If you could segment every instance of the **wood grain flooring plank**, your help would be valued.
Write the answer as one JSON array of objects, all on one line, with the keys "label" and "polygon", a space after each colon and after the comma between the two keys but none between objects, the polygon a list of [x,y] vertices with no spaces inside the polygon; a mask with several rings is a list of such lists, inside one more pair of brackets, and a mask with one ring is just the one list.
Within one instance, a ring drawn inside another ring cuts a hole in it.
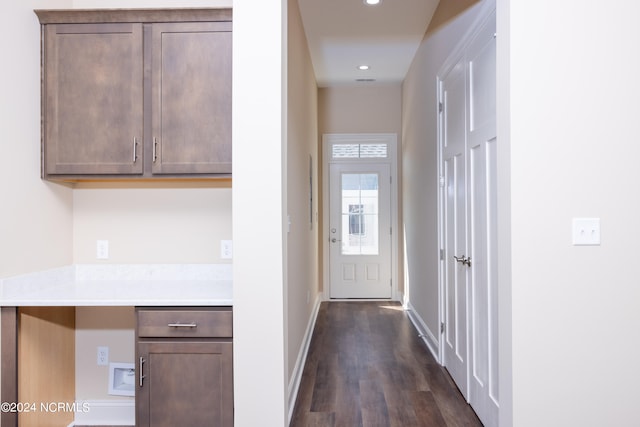
[{"label": "wood grain flooring plank", "polygon": [[411,397],[413,402],[413,406],[416,412],[417,418],[419,421],[418,425],[422,427],[439,426],[447,426],[447,424],[432,393],[430,392],[419,391],[411,393]]},{"label": "wood grain flooring plank", "polygon": [[386,401],[382,387],[377,381],[371,380],[362,380],[360,383],[360,394],[362,417],[363,427],[374,427],[389,426],[390,424],[389,416]]},{"label": "wood grain flooring plank", "polygon": [[436,365],[427,365],[425,369],[430,386],[435,400],[448,427],[483,426],[470,406],[466,402],[447,372],[443,367]]},{"label": "wood grain flooring plank", "polygon": [[311,402],[310,412],[332,412],[336,404],[336,395],[335,390],[337,371],[336,366],[337,364],[335,355],[332,355],[318,361],[315,376],[315,380]]},{"label": "wood grain flooring plank", "polygon": [[385,399],[391,427],[418,427],[419,423],[417,418],[415,409],[413,406],[413,402],[409,393],[393,385],[386,385],[383,387],[384,391]]},{"label": "wood grain flooring plank", "polygon": [[355,427],[363,425],[362,416],[359,381],[355,383],[351,381],[349,382],[342,380],[344,381],[339,382],[336,388],[336,412],[335,423],[336,427]]}]

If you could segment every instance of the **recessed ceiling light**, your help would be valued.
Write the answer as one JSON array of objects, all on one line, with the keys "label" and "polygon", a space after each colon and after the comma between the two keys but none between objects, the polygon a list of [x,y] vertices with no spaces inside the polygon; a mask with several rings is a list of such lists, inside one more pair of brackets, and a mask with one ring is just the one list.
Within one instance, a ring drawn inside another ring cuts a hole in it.
[{"label": "recessed ceiling light", "polygon": [[380,3],[380,0],[364,0],[364,3],[368,5],[376,5]]},{"label": "recessed ceiling light", "polygon": [[360,65],[359,64],[358,69],[363,71],[371,69],[370,68],[370,66],[366,65],[362,64],[364,65]]}]

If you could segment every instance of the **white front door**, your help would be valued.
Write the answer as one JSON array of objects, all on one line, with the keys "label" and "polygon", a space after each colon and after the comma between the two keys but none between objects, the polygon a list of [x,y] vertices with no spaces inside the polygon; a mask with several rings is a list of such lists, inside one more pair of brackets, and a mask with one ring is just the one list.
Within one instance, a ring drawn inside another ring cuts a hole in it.
[{"label": "white front door", "polygon": [[468,329],[467,306],[468,294],[467,281],[468,271],[467,228],[466,205],[467,201],[466,184],[466,146],[465,69],[463,60],[460,60],[443,79],[441,84],[443,108],[441,118],[444,189],[443,206],[443,248],[444,308],[444,364],[464,396],[468,397]]},{"label": "white front door", "polygon": [[391,214],[390,165],[373,163],[331,163],[330,168],[329,197],[329,212],[330,290],[330,298],[391,298]]}]

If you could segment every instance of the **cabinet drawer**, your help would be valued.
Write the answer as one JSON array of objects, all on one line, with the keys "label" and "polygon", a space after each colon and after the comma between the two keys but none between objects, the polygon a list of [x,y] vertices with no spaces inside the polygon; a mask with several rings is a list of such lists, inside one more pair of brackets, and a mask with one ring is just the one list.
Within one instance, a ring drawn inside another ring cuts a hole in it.
[{"label": "cabinet drawer", "polygon": [[183,337],[190,338],[194,337],[227,338],[232,338],[232,313],[231,308],[222,308],[181,310],[165,309],[137,309],[137,323],[138,337]]}]

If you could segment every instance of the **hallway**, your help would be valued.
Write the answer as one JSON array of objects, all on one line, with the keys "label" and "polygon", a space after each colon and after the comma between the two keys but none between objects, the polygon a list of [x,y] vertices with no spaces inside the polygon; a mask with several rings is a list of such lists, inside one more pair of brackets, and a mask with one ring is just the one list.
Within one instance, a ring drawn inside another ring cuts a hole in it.
[{"label": "hallway", "polygon": [[482,425],[465,401],[444,369],[437,363],[419,338],[415,329],[399,304],[385,301],[371,302],[323,302],[320,308],[290,427],[334,426],[353,427],[470,426]]}]

